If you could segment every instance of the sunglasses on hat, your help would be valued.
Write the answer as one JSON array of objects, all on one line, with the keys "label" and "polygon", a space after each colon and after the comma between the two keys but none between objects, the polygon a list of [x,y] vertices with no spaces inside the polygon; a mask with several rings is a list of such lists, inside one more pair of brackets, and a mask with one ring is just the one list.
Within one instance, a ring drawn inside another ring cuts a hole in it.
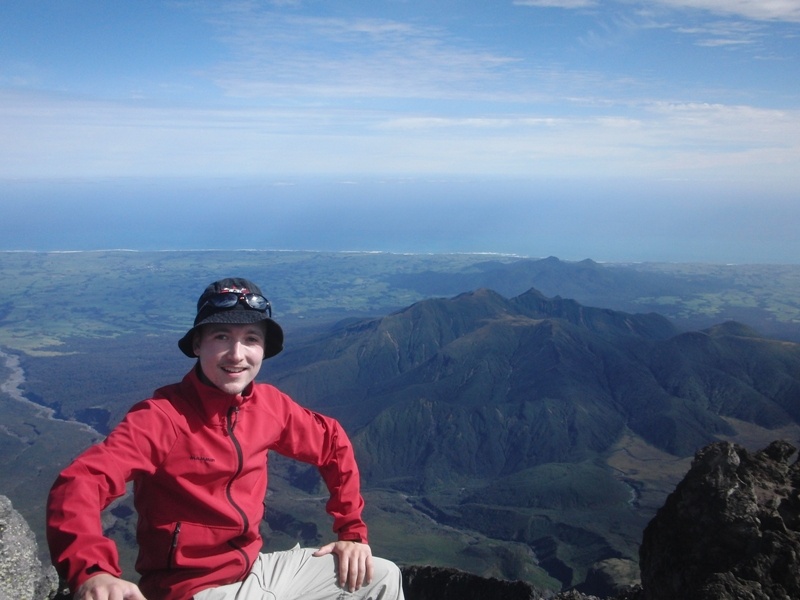
[{"label": "sunglasses on hat", "polygon": [[272,315],[270,302],[263,295],[251,293],[247,288],[237,289],[229,289],[225,288],[218,293],[210,296],[198,310],[198,314],[208,308],[223,309],[235,308],[240,302],[245,304],[250,308],[261,312],[265,312],[270,318]]}]

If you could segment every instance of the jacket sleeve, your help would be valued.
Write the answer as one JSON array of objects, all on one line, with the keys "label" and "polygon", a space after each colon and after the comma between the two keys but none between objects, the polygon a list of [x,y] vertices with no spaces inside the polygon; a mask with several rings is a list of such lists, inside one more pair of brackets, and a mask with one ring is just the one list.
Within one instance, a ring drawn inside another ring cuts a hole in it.
[{"label": "jacket sleeve", "polygon": [[114,542],[103,534],[101,512],[115,499],[125,494],[127,482],[133,480],[139,473],[152,472],[163,457],[165,445],[175,438],[173,431],[162,412],[144,402],[134,407],[104,441],[86,450],[61,472],[51,489],[48,499],[46,533],[52,559],[59,573],[68,583],[73,593],[84,581],[100,571],[121,577],[118,553]]},{"label": "jacket sleeve", "polygon": [[325,510],[333,517],[333,530],[340,540],[350,540],[368,543],[368,529],[362,518],[364,503],[360,489],[360,476],[352,443],[339,422],[334,419],[301,407],[284,395],[286,403],[286,418],[279,446],[275,449],[280,453],[317,466],[330,494]]}]

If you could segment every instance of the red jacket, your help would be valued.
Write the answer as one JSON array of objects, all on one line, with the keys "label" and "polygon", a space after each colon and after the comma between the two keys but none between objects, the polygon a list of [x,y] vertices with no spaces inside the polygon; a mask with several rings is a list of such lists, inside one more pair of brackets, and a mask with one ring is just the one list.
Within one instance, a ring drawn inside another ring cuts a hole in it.
[{"label": "red jacket", "polygon": [[158,389],[152,398],[136,404],[104,441],[88,449],[60,474],[52,489],[48,500],[47,537],[54,563],[73,591],[94,573],[101,571],[121,576],[116,545],[103,535],[99,512],[125,493],[127,481],[134,481],[134,502],[138,513],[137,536],[139,552],[136,568],[142,576],[139,585],[148,600],[187,600],[200,590],[243,580],[262,546],[258,525],[263,516],[267,479],[267,454],[269,450],[318,466],[331,494],[326,509],[333,517],[333,529],[341,540],[367,540],[367,530],[361,516],[363,506],[358,472],[350,441],[337,421],[303,408],[272,386],[254,383],[244,395],[231,396],[201,382],[193,369],[180,383]]}]

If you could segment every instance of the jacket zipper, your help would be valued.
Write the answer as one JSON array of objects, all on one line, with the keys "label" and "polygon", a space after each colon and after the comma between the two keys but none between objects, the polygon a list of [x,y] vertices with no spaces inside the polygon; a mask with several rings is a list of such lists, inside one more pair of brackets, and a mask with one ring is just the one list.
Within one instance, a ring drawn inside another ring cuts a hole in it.
[{"label": "jacket zipper", "polygon": [[[235,435],[235,427],[238,419],[239,407],[231,407],[228,413],[227,424],[227,433],[233,445],[237,459],[237,467],[235,472],[229,481],[226,487],[226,495],[230,504],[240,516],[242,521],[242,533],[246,534],[249,529],[249,520],[246,514],[233,498],[232,489],[233,483],[239,476],[243,469],[243,452],[240,444]],[[231,541],[229,545],[240,553],[244,559],[245,565],[244,574],[249,573],[251,565],[249,557],[244,550]]]},{"label": "jacket zipper", "polygon": [[174,564],[174,557],[178,546],[179,536],[181,528],[181,522],[177,522],[173,531],[172,540],[168,556],[168,562],[167,564],[169,569],[173,568]]}]

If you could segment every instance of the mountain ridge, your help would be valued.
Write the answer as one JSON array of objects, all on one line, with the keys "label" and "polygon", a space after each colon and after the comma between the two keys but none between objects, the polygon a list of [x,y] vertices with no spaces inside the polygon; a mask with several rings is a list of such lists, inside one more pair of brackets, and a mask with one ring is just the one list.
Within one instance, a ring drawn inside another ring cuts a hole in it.
[{"label": "mountain ridge", "polygon": [[[486,288],[448,298],[427,299],[381,318],[344,323],[309,343],[286,352],[286,360],[270,377],[282,389],[302,395],[311,407],[334,414],[352,433],[366,485],[410,494],[412,505],[444,525],[475,530],[493,539],[525,543],[534,550],[539,564],[566,586],[579,582],[589,564],[611,558],[633,558],[647,513],[632,501],[639,486],[653,486],[649,473],[614,471],[606,461],[624,436],[631,435],[676,458],[687,457],[705,445],[737,434],[731,419],[751,422],[767,429],[798,422],[800,406],[800,345],[767,339],[741,324],[729,322],[701,331],[683,332],[657,313],[636,314],[591,307],[558,297],[548,298],[534,289],[510,299]],[[602,529],[616,522],[618,533]]]},{"label": "mountain ridge", "polygon": [[[288,352],[285,361],[275,381],[282,387],[303,387],[299,394],[313,403],[335,409],[359,404],[358,418],[342,417],[358,428],[424,384],[427,400],[457,399],[460,406],[480,405],[487,399],[518,401],[527,398],[591,398],[600,392],[602,403],[616,408],[627,405],[632,416],[624,422],[663,450],[687,454],[696,449],[686,447],[687,443],[663,441],[647,429],[648,414],[633,414],[643,406],[636,396],[643,385],[649,388],[649,414],[655,409],[661,417],[675,411],[681,412],[686,425],[698,419],[700,429],[731,434],[729,426],[713,414],[701,415],[691,401],[696,398],[683,392],[688,384],[668,386],[670,379],[684,381],[661,363],[680,363],[696,380],[697,376],[681,359],[688,344],[695,353],[721,352],[732,343],[737,350],[741,339],[762,340],[743,326],[728,325],[705,332],[681,333],[666,319],[654,313],[641,315],[583,306],[572,300],[548,299],[534,289],[509,300],[485,288],[446,299],[427,299],[382,318],[365,320],[336,329],[310,344]],[[787,400],[791,392],[779,396],[786,406],[762,406],[760,424],[772,426],[788,414],[797,415],[797,407]],[[730,410],[730,417],[756,418],[743,410]],[[695,446],[711,441],[707,436],[693,440]],[[796,377],[787,377],[786,385],[792,390]],[[733,327],[738,334],[747,331],[748,336],[730,336]],[[314,384],[325,380],[321,394]],[[623,422],[611,428],[620,431]]]}]

